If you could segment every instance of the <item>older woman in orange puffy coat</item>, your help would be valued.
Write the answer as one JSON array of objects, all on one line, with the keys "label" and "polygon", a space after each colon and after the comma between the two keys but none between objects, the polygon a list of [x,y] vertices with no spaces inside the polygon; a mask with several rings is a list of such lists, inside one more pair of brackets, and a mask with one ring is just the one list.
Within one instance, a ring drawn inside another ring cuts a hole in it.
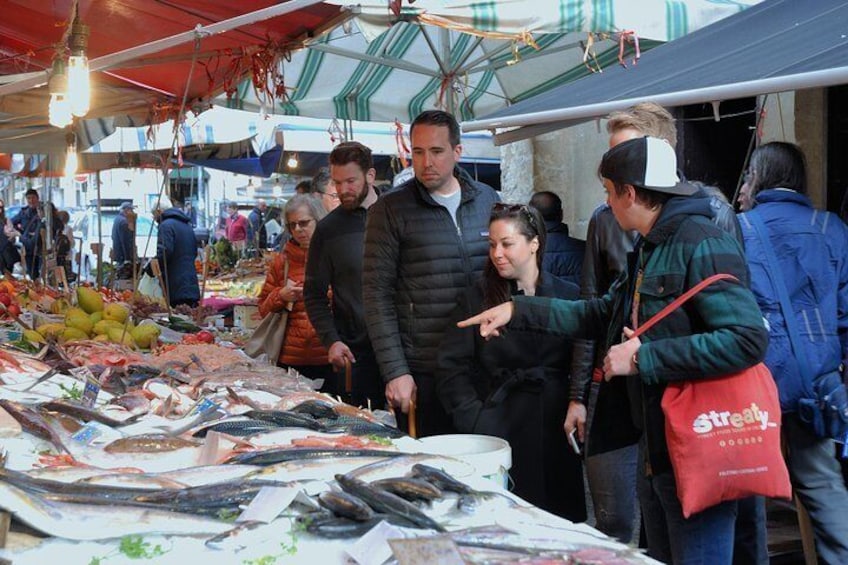
[{"label": "older woman in orange puffy coat", "polygon": [[281,251],[274,256],[259,296],[259,312],[262,316],[288,308],[289,312],[284,341],[278,362],[279,366],[292,368],[309,378],[326,380],[322,390],[333,393],[336,378],[328,361],[327,352],[308,318],[303,299],[303,288],[309,244],[317,223],[326,213],[320,201],[310,195],[296,195],[286,203],[284,213],[285,225],[291,237]]}]

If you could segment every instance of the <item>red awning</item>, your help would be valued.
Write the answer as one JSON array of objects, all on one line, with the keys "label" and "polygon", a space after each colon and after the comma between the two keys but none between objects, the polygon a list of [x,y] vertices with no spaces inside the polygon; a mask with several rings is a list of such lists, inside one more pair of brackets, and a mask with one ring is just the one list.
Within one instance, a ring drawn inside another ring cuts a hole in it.
[{"label": "red awning", "polygon": [[[348,15],[337,6],[306,0],[292,0],[282,3],[275,0],[60,0],[37,2],[30,0],[8,0],[3,2],[0,20],[0,118],[0,142],[3,137],[20,140],[25,149],[0,143],[1,151],[28,152],[38,129],[47,127],[48,94],[45,86],[25,86],[34,82],[44,84],[53,59],[66,34],[76,2],[80,22],[89,26],[88,57],[93,66],[98,59],[111,62],[104,69],[92,73],[92,103],[87,119],[128,116],[135,125],[175,117],[185,96],[189,107],[196,107],[216,95],[236,87],[241,80],[275,70],[274,62],[300,46],[305,39],[339,23]],[[165,49],[127,57],[115,55],[128,49],[137,54],[142,46],[262,10],[286,6],[295,9],[289,13],[213,34],[198,34],[197,38]],[[282,92],[285,86],[281,76],[276,84]]]}]

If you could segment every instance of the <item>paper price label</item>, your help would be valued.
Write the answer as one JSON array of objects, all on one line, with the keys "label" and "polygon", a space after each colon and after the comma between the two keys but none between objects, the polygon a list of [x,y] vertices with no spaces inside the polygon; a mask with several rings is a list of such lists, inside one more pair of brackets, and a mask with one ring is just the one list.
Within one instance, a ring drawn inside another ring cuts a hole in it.
[{"label": "paper price label", "polygon": [[85,406],[90,408],[94,406],[100,391],[100,383],[98,378],[94,376],[94,375],[88,367],[85,366],[81,367],[70,369],[71,374],[84,381],[84,388],[81,403]]}]

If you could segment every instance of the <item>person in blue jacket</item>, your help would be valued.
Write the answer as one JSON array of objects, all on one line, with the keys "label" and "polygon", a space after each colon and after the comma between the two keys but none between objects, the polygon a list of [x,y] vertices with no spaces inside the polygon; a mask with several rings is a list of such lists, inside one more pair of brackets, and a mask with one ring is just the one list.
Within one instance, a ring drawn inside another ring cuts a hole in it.
[{"label": "person in blue jacket", "polygon": [[[773,142],[761,146],[753,152],[746,178],[750,210],[739,215],[751,277],[751,288],[769,328],[769,343],[765,360],[777,383],[783,415],[783,434],[786,446],[786,461],[794,491],[809,513],[813,527],[818,555],[823,563],[848,563],[848,495],[831,439],[817,436],[804,420],[803,403],[815,397],[813,382],[817,377],[841,371],[842,382],[846,376],[845,364],[848,359],[848,227],[837,215],[814,208],[807,194],[805,158],[798,146],[783,142]],[[786,288],[809,367],[806,372],[802,371],[791,345],[775,285],[781,278]],[[764,246],[772,247],[776,260],[776,271],[771,270]],[[765,229],[762,240],[753,226],[757,216]]]},{"label": "person in blue jacket", "polygon": [[121,204],[119,213],[115,218],[112,229],[112,241],[113,261],[117,267],[124,263],[133,261],[136,255],[134,250],[135,242],[134,232],[130,228],[128,215],[132,214],[133,206],[132,202],[126,201]]},{"label": "person in blue jacket", "polygon": [[169,199],[163,195],[154,208],[154,217],[159,223],[157,246],[157,258],[161,271],[169,302],[172,307],[185,304],[195,308],[200,302],[200,292],[195,264],[197,249],[196,242],[190,220],[182,210],[174,207]]}]

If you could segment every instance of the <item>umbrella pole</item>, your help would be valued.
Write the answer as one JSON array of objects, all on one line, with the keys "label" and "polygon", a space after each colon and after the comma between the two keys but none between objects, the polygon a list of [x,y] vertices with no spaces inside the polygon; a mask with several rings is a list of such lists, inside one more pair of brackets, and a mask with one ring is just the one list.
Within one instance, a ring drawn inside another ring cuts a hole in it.
[{"label": "umbrella pole", "polygon": [[102,266],[102,211],[101,184],[100,171],[97,171],[96,176],[97,192],[97,202],[98,240],[97,261],[96,259],[97,268],[96,279],[98,288],[103,287]]},{"label": "umbrella pole", "polygon": [[200,298],[196,314],[196,320],[199,326],[202,316],[202,309],[208,275],[209,258],[212,249],[211,245],[207,244],[203,251],[203,259],[202,276]]},{"label": "umbrella pole", "polygon": [[82,239],[80,239],[79,252],[77,255],[78,264],[76,284],[79,287],[82,281],[83,259],[83,245],[84,243]]}]

